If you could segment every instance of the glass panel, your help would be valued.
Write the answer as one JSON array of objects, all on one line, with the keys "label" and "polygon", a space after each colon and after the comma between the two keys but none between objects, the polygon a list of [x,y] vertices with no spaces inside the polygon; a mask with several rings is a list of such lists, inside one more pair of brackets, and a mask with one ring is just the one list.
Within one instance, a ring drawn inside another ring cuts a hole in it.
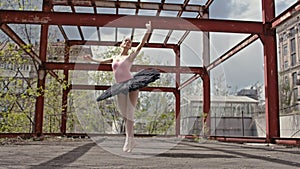
[{"label": "glass panel", "polygon": [[291,38],[290,45],[291,45],[290,48],[291,51],[289,52],[293,53],[297,51],[296,50],[295,38],[293,38],[292,40]]}]

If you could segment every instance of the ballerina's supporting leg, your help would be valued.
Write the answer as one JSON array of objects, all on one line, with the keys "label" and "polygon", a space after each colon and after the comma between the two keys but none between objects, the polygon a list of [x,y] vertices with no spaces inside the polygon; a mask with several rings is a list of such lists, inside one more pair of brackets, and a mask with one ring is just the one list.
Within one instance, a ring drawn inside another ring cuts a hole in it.
[{"label": "ballerina's supporting leg", "polygon": [[134,113],[137,102],[138,96],[138,91],[131,91],[133,92],[129,92],[127,95],[123,94],[119,94],[117,98],[118,98],[118,105],[122,115],[124,117],[125,121],[125,125],[126,137],[123,149],[123,151],[127,152],[131,152],[132,150],[136,145],[136,143],[134,139]]}]

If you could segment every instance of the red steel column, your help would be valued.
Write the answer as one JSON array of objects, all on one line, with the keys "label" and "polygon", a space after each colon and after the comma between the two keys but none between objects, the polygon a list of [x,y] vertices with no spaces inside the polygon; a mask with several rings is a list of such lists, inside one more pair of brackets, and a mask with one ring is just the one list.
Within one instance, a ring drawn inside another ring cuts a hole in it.
[{"label": "red steel column", "polygon": [[202,76],[203,86],[203,115],[202,122],[203,128],[202,126],[203,132],[204,137],[208,137],[210,134],[210,106],[211,102],[210,93],[210,78],[208,73],[207,72]]},{"label": "red steel column", "polygon": [[[44,94],[43,90],[45,89],[45,82],[46,72],[42,65],[41,67],[40,65],[38,72],[38,80],[37,87],[40,94],[37,98],[36,100],[35,113],[35,121],[34,132],[38,137],[42,135],[43,131],[43,123],[44,103]],[[40,48],[39,57],[42,63],[42,64],[46,62],[47,49],[48,31],[48,25],[41,25],[40,45]],[[49,1],[45,0],[43,2],[43,11],[49,11],[51,10],[50,6]]]},{"label": "red steel column", "polygon": [[[175,81],[176,89],[177,89],[174,94],[175,94],[175,100],[176,98],[175,105],[175,134],[176,136],[180,135],[180,104],[181,97],[180,90],[178,90],[178,89],[180,85],[180,71],[177,71],[176,74],[176,78],[175,76],[176,82]],[[176,65],[177,70],[180,70],[180,46],[174,48]]]},{"label": "red steel column", "polygon": [[[203,75],[201,76],[203,84],[203,108],[202,126],[203,136],[206,137],[210,136],[210,80],[209,73],[206,68],[207,68],[208,65],[210,65],[210,33],[208,32],[203,32]],[[203,13],[203,18],[208,19],[209,19],[209,9],[207,8],[206,9]],[[208,7],[211,2],[212,4],[212,1],[208,1],[207,3],[207,7]]]},{"label": "red steel column", "polygon": [[44,95],[43,91],[45,88],[45,79],[46,73],[45,75],[45,70],[44,70],[40,68],[38,71],[38,81],[37,85],[38,91],[40,94],[37,98],[36,100],[35,111],[35,119],[34,128],[34,132],[38,137],[42,135],[43,131],[42,129],[43,127],[43,121],[44,103]]},{"label": "red steel column", "polygon": [[[68,87],[64,87],[63,89],[62,102],[62,107],[61,124],[61,134],[66,134],[67,114],[67,108],[68,95],[69,91],[70,91]],[[64,62],[67,63],[69,63],[69,61],[70,47],[68,43],[66,43],[65,50]],[[69,70],[64,70],[64,80],[63,85],[67,85],[68,84],[69,76]]]},{"label": "red steel column", "polygon": [[264,68],[265,88],[266,110],[266,142],[273,142],[275,137],[280,137],[279,116],[279,105],[278,82],[277,58],[276,47],[277,49],[276,42],[276,34],[275,30],[271,30],[271,22],[274,17],[275,19],[275,5],[274,0],[262,0],[262,4],[263,22],[265,30],[264,34],[261,36],[264,47]]}]

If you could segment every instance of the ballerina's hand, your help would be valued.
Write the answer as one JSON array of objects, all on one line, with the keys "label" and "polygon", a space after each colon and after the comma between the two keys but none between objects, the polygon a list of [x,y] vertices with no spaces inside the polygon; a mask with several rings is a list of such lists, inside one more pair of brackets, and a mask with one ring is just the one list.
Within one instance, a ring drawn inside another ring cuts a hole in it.
[{"label": "ballerina's hand", "polygon": [[149,21],[149,22],[145,24],[146,28],[147,28],[147,32],[150,33],[152,28],[151,23],[151,21]]},{"label": "ballerina's hand", "polygon": [[89,55],[84,55],[83,58],[85,60],[91,61],[92,59],[93,58]]}]

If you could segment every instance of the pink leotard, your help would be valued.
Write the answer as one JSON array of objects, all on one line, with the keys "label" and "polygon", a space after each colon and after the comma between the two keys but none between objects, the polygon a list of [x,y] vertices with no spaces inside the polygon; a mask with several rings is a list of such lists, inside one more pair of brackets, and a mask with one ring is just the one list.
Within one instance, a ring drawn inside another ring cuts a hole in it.
[{"label": "pink leotard", "polygon": [[132,65],[132,61],[131,63],[127,57],[126,59],[122,60],[118,60],[114,59],[112,63],[112,68],[114,73],[115,79],[117,83],[125,81],[132,78],[132,76],[130,72],[131,67]]}]

